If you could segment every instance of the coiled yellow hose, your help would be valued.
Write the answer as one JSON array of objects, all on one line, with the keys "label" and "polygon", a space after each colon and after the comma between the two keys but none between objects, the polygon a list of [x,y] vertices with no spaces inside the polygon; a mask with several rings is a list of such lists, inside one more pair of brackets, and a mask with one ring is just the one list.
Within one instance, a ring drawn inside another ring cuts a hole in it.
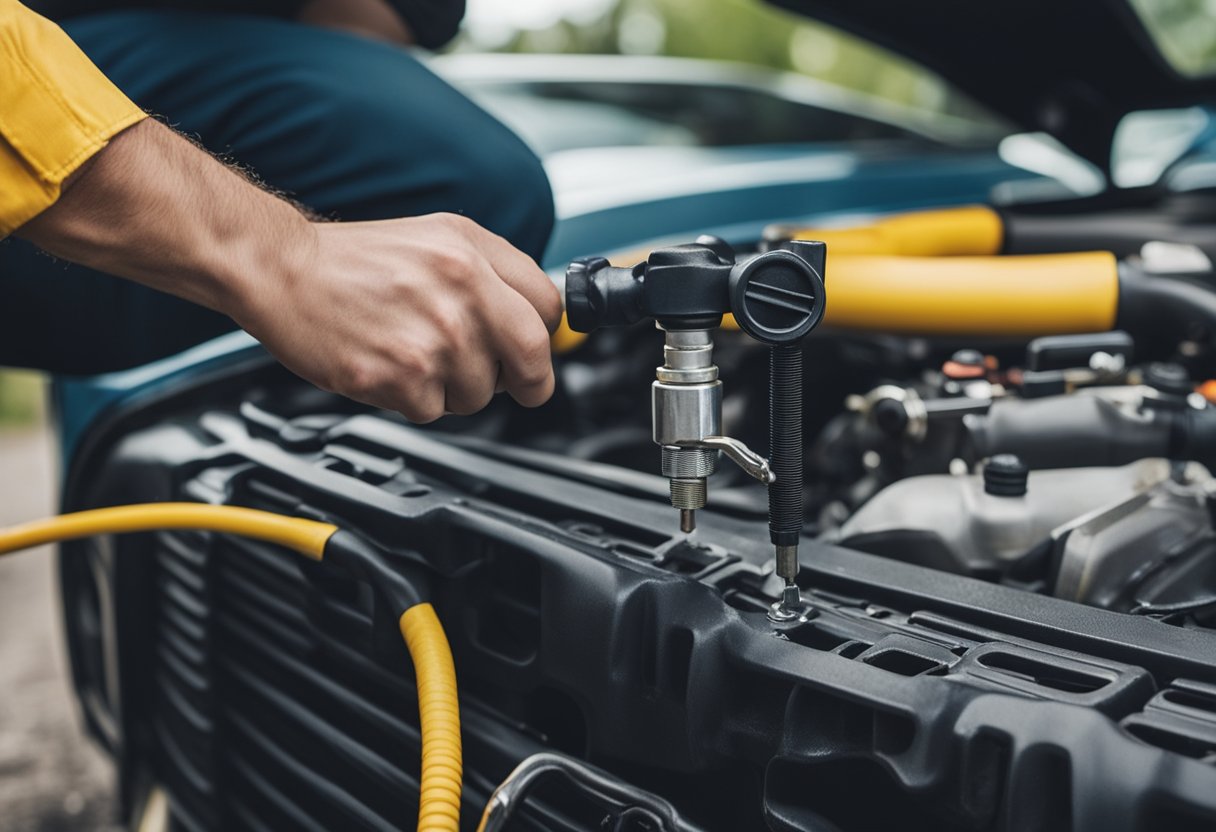
[{"label": "coiled yellow hose", "polygon": [[[56,542],[95,535],[164,530],[202,530],[239,535],[282,545],[314,560],[322,560],[331,541],[338,562],[351,563],[350,558],[375,557],[350,545],[354,537],[332,524],[239,507],[190,503],[162,503],[124,506],[83,511],[40,520],[0,530],[0,555]],[[400,614],[399,627],[415,667],[422,738],[422,773],[420,785],[419,832],[458,832],[462,781],[462,759],[459,710],[454,664],[446,634],[430,603],[415,603]]]},{"label": "coiled yellow hose", "polygon": [[414,665],[417,684],[422,740],[422,758],[418,832],[459,832],[462,779],[462,751],[455,668],[446,636],[432,606],[428,603],[420,603],[406,610],[400,617],[399,625]]}]

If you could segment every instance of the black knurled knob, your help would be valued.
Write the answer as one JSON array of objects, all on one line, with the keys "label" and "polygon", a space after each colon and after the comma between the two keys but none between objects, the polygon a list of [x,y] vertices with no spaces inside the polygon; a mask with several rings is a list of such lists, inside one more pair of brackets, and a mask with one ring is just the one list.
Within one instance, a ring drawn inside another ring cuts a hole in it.
[{"label": "black knurled knob", "polygon": [[985,492],[994,496],[1015,497],[1027,494],[1029,468],[1016,454],[996,454],[988,460],[983,469],[983,479]]}]

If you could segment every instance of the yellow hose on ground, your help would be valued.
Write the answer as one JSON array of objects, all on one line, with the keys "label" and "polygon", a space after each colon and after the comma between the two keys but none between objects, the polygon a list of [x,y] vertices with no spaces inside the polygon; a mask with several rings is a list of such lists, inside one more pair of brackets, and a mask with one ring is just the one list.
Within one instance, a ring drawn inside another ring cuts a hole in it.
[{"label": "yellow hose on ground", "polygon": [[399,624],[414,665],[417,684],[422,740],[422,759],[418,832],[459,832],[462,778],[462,752],[456,678],[454,664],[446,636],[432,606],[422,602],[406,610],[400,617]]},{"label": "yellow hose on ground", "polygon": [[31,522],[0,530],[0,555],[56,542],[96,535],[164,530],[203,530],[234,534],[279,544],[315,560],[322,560],[326,543],[339,528],[331,524],[241,507],[195,503],[156,503],[113,507],[77,512]]},{"label": "yellow hose on ground", "polygon": [[[323,560],[328,543],[340,529],[332,524],[241,507],[192,503],[162,503],[112,507],[61,515],[0,530],[0,555],[56,542],[95,535],[166,530],[202,530],[239,535],[282,545],[316,561]],[[458,832],[462,778],[462,760],[459,709],[455,671],[449,644],[436,613],[430,603],[416,603],[400,615],[399,627],[415,667],[422,738],[422,774],[420,784],[419,832]],[[354,537],[343,531],[333,545],[345,548],[344,557],[359,556],[351,547],[337,542],[343,537]]]}]

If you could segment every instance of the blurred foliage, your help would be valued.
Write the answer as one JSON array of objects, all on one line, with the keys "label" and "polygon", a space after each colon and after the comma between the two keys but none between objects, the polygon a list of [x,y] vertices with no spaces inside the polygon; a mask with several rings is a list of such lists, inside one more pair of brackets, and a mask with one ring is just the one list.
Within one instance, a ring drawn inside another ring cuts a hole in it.
[{"label": "blurred foliage", "polygon": [[1216,72],[1216,0],[1131,0],[1131,4],[1166,57],[1178,71],[1191,75],[1204,75]]},{"label": "blurred foliage", "polygon": [[41,375],[29,372],[4,370],[0,372],[0,427],[17,427],[31,424],[40,419],[44,414],[45,382]]},{"label": "blurred foliage", "polygon": [[801,73],[911,107],[966,117],[982,117],[982,111],[932,72],[872,44],[805,17],[778,9],[759,0],[605,0],[603,13],[590,19],[562,19],[547,27],[519,29],[505,39],[496,31],[496,42],[478,41],[476,26],[458,48],[507,52],[658,55],[733,61]]}]

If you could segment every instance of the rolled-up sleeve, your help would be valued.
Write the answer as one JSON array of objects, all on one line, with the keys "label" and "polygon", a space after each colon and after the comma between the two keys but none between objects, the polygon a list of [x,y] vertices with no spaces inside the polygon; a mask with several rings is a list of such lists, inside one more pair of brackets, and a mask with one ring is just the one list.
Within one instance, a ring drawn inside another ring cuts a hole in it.
[{"label": "rolled-up sleeve", "polygon": [[60,28],[15,0],[0,0],[0,238],[8,235],[58,200],[63,181],[118,133],[146,116],[99,71]]}]

